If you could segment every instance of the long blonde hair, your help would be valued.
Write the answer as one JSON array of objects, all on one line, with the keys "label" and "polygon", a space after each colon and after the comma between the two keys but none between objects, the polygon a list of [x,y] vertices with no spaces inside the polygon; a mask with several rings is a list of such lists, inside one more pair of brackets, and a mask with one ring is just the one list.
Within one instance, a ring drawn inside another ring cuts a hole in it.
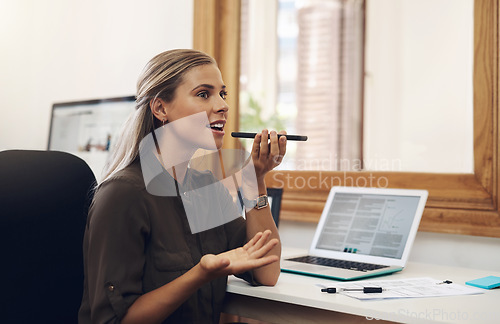
[{"label": "long blonde hair", "polygon": [[171,102],[175,96],[175,91],[182,81],[183,76],[192,68],[198,66],[208,64],[216,64],[215,60],[207,54],[199,51],[187,49],[176,49],[163,52],[152,58],[147,64],[139,77],[137,85],[136,106],[135,112],[131,114],[123,126],[121,133],[111,151],[110,156],[104,168],[103,172],[102,183],[110,179],[119,171],[131,164],[139,156],[139,145],[143,138],[157,127],[160,126],[160,121],[154,117],[150,108],[150,103],[153,99],[160,98],[167,102]]}]

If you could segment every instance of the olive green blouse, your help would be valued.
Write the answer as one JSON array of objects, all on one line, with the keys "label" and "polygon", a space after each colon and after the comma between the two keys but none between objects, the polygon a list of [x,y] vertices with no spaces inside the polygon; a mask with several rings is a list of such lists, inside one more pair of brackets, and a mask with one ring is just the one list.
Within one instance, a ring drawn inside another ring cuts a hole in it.
[{"label": "olive green blouse", "polygon": [[[79,323],[118,323],[138,297],[163,285],[182,275],[198,263],[203,255],[211,253],[216,254],[242,246],[246,240],[246,222],[241,216],[228,223],[196,234],[191,233],[182,200],[179,196],[162,197],[150,194],[146,189],[141,170],[140,161],[138,160],[98,187],[89,213],[84,241],[84,293],[79,314]],[[218,323],[228,280],[224,277],[215,280],[201,287],[163,323]],[[216,185],[218,201],[224,213],[238,214],[238,210],[223,184]],[[179,185],[180,191],[189,187],[190,183],[215,183],[210,172],[189,171],[183,185]],[[246,273],[240,277],[256,285],[251,273]],[[209,205],[215,203],[210,197],[203,198],[203,204]],[[166,172],[159,176],[173,179]]]}]

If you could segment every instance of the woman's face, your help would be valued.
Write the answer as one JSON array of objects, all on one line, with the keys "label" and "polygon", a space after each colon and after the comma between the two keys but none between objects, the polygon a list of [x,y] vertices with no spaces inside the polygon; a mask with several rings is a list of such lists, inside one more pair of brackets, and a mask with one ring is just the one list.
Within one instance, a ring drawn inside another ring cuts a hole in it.
[{"label": "woman's face", "polygon": [[[192,68],[183,77],[183,81],[176,89],[174,98],[171,102],[167,104],[167,116],[169,123],[177,121],[179,126],[182,125],[182,129],[176,129],[184,139],[196,145],[200,148],[213,149],[222,147],[225,126],[229,107],[224,99],[227,95],[220,71],[214,64],[207,64]],[[206,112],[207,120],[204,114],[199,113]],[[185,118],[191,116],[191,118]]]}]

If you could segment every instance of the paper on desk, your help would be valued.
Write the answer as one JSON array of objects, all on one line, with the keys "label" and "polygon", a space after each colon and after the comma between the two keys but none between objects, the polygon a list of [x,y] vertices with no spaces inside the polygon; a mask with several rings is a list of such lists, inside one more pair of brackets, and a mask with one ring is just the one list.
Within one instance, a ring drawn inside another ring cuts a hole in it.
[{"label": "paper on desk", "polygon": [[344,295],[362,300],[385,299],[414,298],[448,296],[475,294],[484,293],[484,290],[452,283],[450,284],[437,284],[441,281],[426,277],[421,278],[416,278],[396,280],[365,281],[359,282],[345,282],[335,284],[336,288],[353,288],[374,287],[381,287],[385,290],[381,293],[363,293],[362,291],[350,292],[340,292]]}]

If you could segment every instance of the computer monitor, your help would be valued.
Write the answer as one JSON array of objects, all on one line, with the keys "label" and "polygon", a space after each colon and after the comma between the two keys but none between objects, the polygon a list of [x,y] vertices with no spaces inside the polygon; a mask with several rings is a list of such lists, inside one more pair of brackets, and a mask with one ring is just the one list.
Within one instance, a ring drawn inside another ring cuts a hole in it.
[{"label": "computer monitor", "polygon": [[101,173],[107,159],[110,147],[113,145],[123,124],[135,108],[135,96],[124,97],[91,100],[55,103],[53,104],[48,144],[48,150],[53,150],[69,152],[83,159],[90,167],[94,173],[97,179],[100,179]]}]

